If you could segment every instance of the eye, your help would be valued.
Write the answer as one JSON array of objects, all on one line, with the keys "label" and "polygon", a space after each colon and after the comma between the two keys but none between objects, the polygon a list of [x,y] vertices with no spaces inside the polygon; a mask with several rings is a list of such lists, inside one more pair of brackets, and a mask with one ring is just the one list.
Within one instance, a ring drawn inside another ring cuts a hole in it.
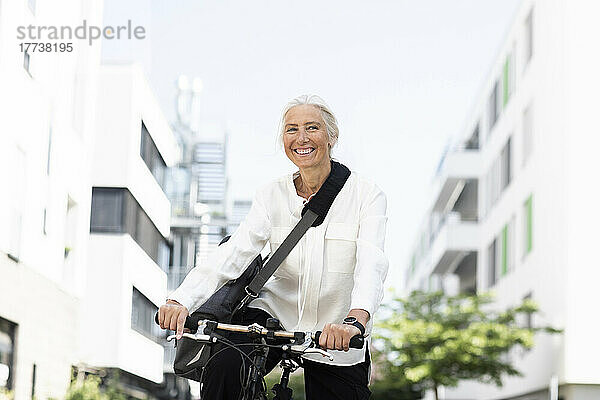
[{"label": "eye", "polygon": [[296,131],[298,129],[294,127],[291,127],[287,129],[286,132],[287,133],[291,133]]},{"label": "eye", "polygon": [[309,130],[318,130],[318,127],[316,125],[312,125],[307,128]]}]

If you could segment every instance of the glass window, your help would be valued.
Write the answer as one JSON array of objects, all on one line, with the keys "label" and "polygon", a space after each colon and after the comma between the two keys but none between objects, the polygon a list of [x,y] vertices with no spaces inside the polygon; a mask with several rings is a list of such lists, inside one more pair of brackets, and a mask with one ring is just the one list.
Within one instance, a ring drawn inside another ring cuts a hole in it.
[{"label": "glass window", "polygon": [[160,186],[164,191],[164,182],[166,165],[155,144],[148,130],[143,121],[142,122],[141,137],[140,154],[146,165]]},{"label": "glass window", "polygon": [[510,223],[505,224],[501,232],[501,275],[503,276],[514,269],[515,264],[514,259],[514,215],[509,222]]},{"label": "glass window", "polygon": [[533,144],[534,140],[533,135],[533,121],[532,108],[530,104],[523,112],[522,127],[522,141],[523,145],[522,156],[522,165],[525,165],[529,158],[533,150]]},{"label": "glass window", "polygon": [[503,91],[502,104],[505,108],[514,91],[515,87],[515,69],[514,44],[513,49],[507,56],[504,63],[503,68],[502,81],[503,87]]},{"label": "glass window", "polygon": [[[531,314],[526,314],[525,316],[524,327],[529,329],[533,328],[533,315]],[[528,293],[528,294],[524,296],[523,300],[532,300],[532,293]]]},{"label": "glass window", "polygon": [[126,188],[104,188],[94,187],[92,191],[92,203],[90,233],[128,233],[143,250],[164,270],[169,266],[171,248],[169,242],[165,239],[131,193]]},{"label": "glass window", "polygon": [[122,221],[123,217],[123,189],[119,188],[102,188],[94,187],[92,191],[91,218],[90,228],[91,232],[108,232],[123,233]]},{"label": "glass window", "polygon": [[500,176],[500,187],[502,191],[508,186],[511,181],[512,177],[511,158],[511,139],[509,136],[508,140],[503,149],[500,156],[500,163],[501,167]]},{"label": "glass window", "polygon": [[15,338],[17,325],[7,320],[0,317],[0,388],[5,388],[12,391],[14,380],[14,375],[15,371],[14,366]]},{"label": "glass window", "polygon": [[490,135],[493,128],[494,127],[499,115],[498,110],[498,90],[499,92],[498,86],[498,82],[496,81],[489,98],[488,105],[489,126],[488,131],[488,136]]},{"label": "glass window", "polygon": [[154,323],[154,314],[158,311],[158,307],[154,304],[144,295],[140,292],[137,288],[133,287],[132,300],[131,328],[152,340],[157,341],[161,334],[159,326]]},{"label": "glass window", "polygon": [[466,150],[478,150],[479,148],[479,123],[477,123],[470,138],[467,141],[464,146]]},{"label": "glass window", "polygon": [[30,76],[31,76],[30,67],[31,57],[28,51],[25,51],[24,54],[23,67]]},{"label": "glass window", "polygon": [[45,208],[44,207],[43,212],[42,230],[42,231],[45,236],[47,233],[47,209]]},{"label": "glass window", "polygon": [[507,57],[503,66],[503,106],[506,106],[510,97],[510,62],[510,57],[511,56]]},{"label": "glass window", "polygon": [[523,205],[523,258],[527,255],[532,251],[533,243],[533,195],[530,195],[526,200]]},{"label": "glass window", "polygon": [[533,20],[533,8],[528,15],[525,21],[525,29],[524,52],[524,66],[526,67],[531,59],[533,55],[534,47]]},{"label": "glass window", "polygon": [[10,175],[13,179],[13,190],[12,203],[10,206],[10,220],[9,224],[10,234],[8,252],[8,256],[13,260],[18,262],[21,256],[23,219],[25,214],[23,208],[25,203],[27,186],[26,161],[26,155],[21,149],[17,147],[14,152],[14,173]]},{"label": "glass window", "polygon": [[516,264],[516,254],[515,247],[516,249],[515,234],[515,221],[516,219],[514,214],[508,224],[508,228],[507,237],[508,241],[507,252],[507,269],[509,272],[515,270]]},{"label": "glass window", "polygon": [[495,285],[497,278],[496,269],[497,251],[497,241],[495,238],[488,247],[488,252],[487,250],[488,258],[488,287],[491,287]]}]

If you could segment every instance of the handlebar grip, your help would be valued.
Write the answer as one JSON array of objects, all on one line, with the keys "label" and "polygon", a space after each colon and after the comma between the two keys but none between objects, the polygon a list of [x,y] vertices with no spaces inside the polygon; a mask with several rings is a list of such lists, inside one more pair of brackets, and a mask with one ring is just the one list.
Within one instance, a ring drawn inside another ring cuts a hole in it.
[{"label": "handlebar grip", "polygon": [[[357,334],[350,339],[349,347],[352,348],[359,349],[363,348],[364,344],[364,339],[365,339],[362,335],[358,334]],[[315,333],[315,339],[314,339],[318,346],[320,336],[322,332],[323,331],[318,331],[316,332]]]},{"label": "handlebar grip", "polygon": [[[185,321],[184,328],[190,329],[189,330],[193,333],[195,333],[198,329],[198,319],[188,316]],[[160,325],[159,322],[158,318],[159,316],[157,311],[155,314],[154,320],[157,325]]]}]

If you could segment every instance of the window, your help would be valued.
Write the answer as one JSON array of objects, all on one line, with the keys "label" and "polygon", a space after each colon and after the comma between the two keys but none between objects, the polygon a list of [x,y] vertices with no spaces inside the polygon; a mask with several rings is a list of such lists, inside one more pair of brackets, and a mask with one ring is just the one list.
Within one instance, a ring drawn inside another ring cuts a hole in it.
[{"label": "window", "polygon": [[47,209],[45,208],[43,209],[42,226],[42,231],[45,236],[47,233]]},{"label": "window", "polygon": [[530,104],[523,112],[522,127],[522,144],[523,142],[522,151],[522,165],[525,165],[529,158],[533,150],[533,144],[534,140],[533,135],[533,121],[532,108]]},{"label": "window", "polygon": [[167,270],[170,260],[171,246],[158,230],[154,224],[129,191],[124,188],[109,188],[93,187],[92,194],[90,233],[128,233],[136,242],[163,270]]},{"label": "window", "polygon": [[[531,314],[527,314],[525,315],[524,328],[530,329],[533,328],[533,315]],[[532,293],[529,293],[523,297],[524,302],[525,301],[528,300],[532,300]]]},{"label": "window", "polygon": [[8,256],[18,263],[21,256],[22,238],[22,232],[24,213],[24,204],[27,197],[26,192],[27,181],[26,180],[26,155],[20,148],[16,148],[14,153],[14,172],[10,176],[14,179],[12,186],[14,189],[10,213],[10,235],[8,251]]},{"label": "window", "polygon": [[530,195],[526,200],[523,205],[523,250],[522,254],[523,258],[529,254],[532,250],[533,244],[533,195]]},{"label": "window", "polygon": [[490,213],[489,212],[498,199],[501,191],[500,188],[501,175],[501,171],[500,158],[497,158],[493,163],[490,168],[487,174],[486,179],[486,213]]},{"label": "window", "polygon": [[490,135],[493,128],[494,127],[499,115],[499,110],[498,97],[499,89],[498,87],[499,85],[497,80],[493,88],[489,98],[488,104],[489,126],[488,132],[488,136]]},{"label": "window", "polygon": [[464,148],[466,149],[464,150],[478,150],[479,148],[479,123],[477,123],[471,136],[465,144]]},{"label": "window", "polygon": [[7,320],[0,317],[0,388],[5,388],[9,390],[13,388],[15,368],[14,367],[14,356],[16,331],[17,325]]},{"label": "window", "polygon": [[487,250],[488,258],[488,287],[494,286],[497,280],[496,268],[497,266],[497,241],[495,238],[488,247],[488,252]]},{"label": "window", "polygon": [[164,182],[166,165],[146,127],[142,120],[141,139],[140,154],[146,165],[160,186],[164,189]]},{"label": "window", "polygon": [[485,183],[486,187],[485,212],[488,214],[504,190],[510,183],[512,179],[512,169],[511,156],[512,152],[511,149],[512,139],[509,137],[499,156],[496,159],[491,166],[486,176]]},{"label": "window", "polygon": [[30,76],[33,76],[31,75],[30,66],[31,60],[31,56],[28,51],[25,51],[24,54],[23,67]]},{"label": "window", "polygon": [[514,215],[509,222],[510,223],[505,224],[501,232],[501,275],[503,276],[514,269],[515,265],[514,256]]},{"label": "window", "polygon": [[515,217],[513,216],[508,223],[505,224],[488,247],[488,287],[493,286],[499,279],[515,269],[514,233]]},{"label": "window", "polygon": [[505,108],[515,88],[514,57],[514,49],[506,58],[503,67],[502,81],[503,87],[502,93],[503,91],[502,104]]},{"label": "window", "polygon": [[524,52],[524,68],[528,65],[533,55],[534,49],[534,45],[533,22],[533,8],[529,13],[525,21],[525,29]]},{"label": "window", "polygon": [[509,137],[500,155],[500,186],[502,191],[508,186],[511,181],[512,177],[511,158],[511,138]]},{"label": "window", "polygon": [[161,335],[160,328],[154,322],[154,314],[158,311],[158,307],[154,304],[144,295],[140,292],[137,288],[133,287],[132,299],[131,328],[152,340],[157,341]]},{"label": "window", "polygon": [[123,226],[123,199],[124,189],[116,188],[102,188],[94,187],[92,193],[90,232],[110,232],[121,233],[124,231]]}]

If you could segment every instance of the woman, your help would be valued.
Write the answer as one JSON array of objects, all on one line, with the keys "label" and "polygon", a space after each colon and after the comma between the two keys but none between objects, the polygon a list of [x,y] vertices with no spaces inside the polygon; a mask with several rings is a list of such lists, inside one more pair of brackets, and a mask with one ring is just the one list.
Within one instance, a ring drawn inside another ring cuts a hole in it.
[{"label": "woman", "polygon": [[[308,399],[367,399],[371,393],[368,389],[370,362],[368,350],[370,339],[364,349],[349,349],[349,339],[359,333],[369,334],[372,327],[372,318],[383,296],[383,285],[389,265],[383,251],[386,220],[386,196],[377,186],[358,176],[353,172],[336,198],[322,224],[309,230],[266,284],[258,297],[249,304],[248,311],[238,319],[238,323],[263,323],[272,316],[278,319],[285,330],[323,331],[319,345],[332,351],[335,360],[331,362],[318,355],[308,355],[304,366],[305,388]],[[325,103],[316,96],[301,96],[288,103],[282,115],[280,132],[286,156],[299,168],[296,173],[284,176],[258,190],[249,213],[228,242],[218,247],[206,263],[193,269],[158,312],[161,328],[174,330],[181,336],[186,315],[201,305],[226,281],[237,278],[269,241],[273,252],[300,219],[303,206],[319,189],[332,169],[331,151],[338,139],[337,121]],[[240,390],[239,371],[241,364],[240,356],[231,349],[208,368],[202,395],[208,399],[237,399]],[[268,371],[276,365],[280,355],[270,350],[267,365]]]}]

